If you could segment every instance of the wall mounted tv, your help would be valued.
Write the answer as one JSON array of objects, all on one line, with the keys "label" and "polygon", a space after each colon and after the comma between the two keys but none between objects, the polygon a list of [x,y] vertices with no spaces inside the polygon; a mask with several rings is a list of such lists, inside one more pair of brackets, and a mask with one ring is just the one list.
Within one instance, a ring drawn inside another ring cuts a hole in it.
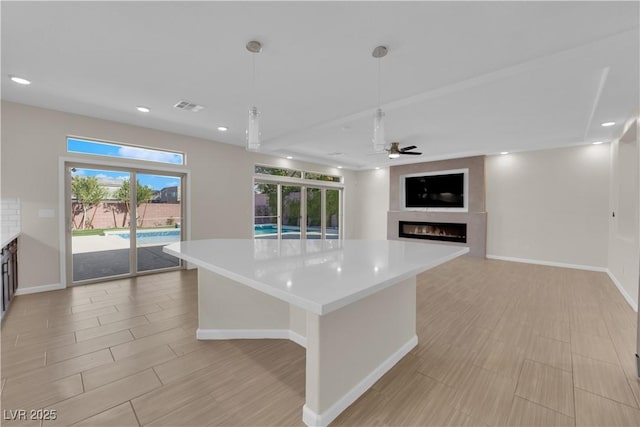
[{"label": "wall mounted tv", "polygon": [[431,174],[404,176],[404,184],[405,208],[439,208],[450,209],[448,208],[462,209],[466,208],[465,199],[465,172],[457,173]]}]

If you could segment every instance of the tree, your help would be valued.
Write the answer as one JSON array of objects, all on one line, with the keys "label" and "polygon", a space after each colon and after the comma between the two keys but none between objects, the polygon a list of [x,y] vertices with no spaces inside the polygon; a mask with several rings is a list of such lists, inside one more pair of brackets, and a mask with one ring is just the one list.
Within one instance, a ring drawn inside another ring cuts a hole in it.
[{"label": "tree", "polygon": [[332,190],[326,189],[326,204],[327,228],[334,227],[338,225],[339,203],[339,194],[340,194],[338,190]]},{"label": "tree", "polygon": [[[72,176],[72,192],[79,204],[81,205],[83,214],[81,228],[76,225],[76,229],[85,229],[87,226],[92,228],[92,223],[99,204],[107,195],[107,190],[99,184],[97,177]],[[95,207],[94,211],[90,220],[87,220],[87,211],[93,207]]]},{"label": "tree", "polygon": [[[125,213],[123,219],[122,227],[126,227],[126,222],[127,216],[130,212],[130,184],[129,180],[124,180],[122,186],[118,189],[114,195],[125,207]],[[154,190],[150,187],[146,185],[141,185],[139,181],[136,182],[136,207],[139,207],[143,203],[148,203],[153,199]],[[141,223],[144,221],[146,210],[144,211]]]},{"label": "tree", "polygon": [[[255,189],[256,193],[264,194],[268,194],[268,202],[270,210],[270,215],[274,215],[277,211],[277,185],[269,183],[258,183]],[[288,177],[296,177],[300,179],[301,175],[300,171],[283,168],[277,168],[255,165],[255,172],[259,174]],[[287,186],[283,186],[282,195],[284,200],[288,194],[296,191],[296,187]]]}]

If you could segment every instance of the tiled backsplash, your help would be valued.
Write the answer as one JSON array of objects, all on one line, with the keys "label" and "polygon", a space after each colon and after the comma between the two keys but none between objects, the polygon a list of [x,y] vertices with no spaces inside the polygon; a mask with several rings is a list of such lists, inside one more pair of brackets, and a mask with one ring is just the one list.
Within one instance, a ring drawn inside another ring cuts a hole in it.
[{"label": "tiled backsplash", "polygon": [[0,198],[1,208],[1,233],[3,237],[12,235],[20,231],[21,225],[20,202],[18,198]]}]

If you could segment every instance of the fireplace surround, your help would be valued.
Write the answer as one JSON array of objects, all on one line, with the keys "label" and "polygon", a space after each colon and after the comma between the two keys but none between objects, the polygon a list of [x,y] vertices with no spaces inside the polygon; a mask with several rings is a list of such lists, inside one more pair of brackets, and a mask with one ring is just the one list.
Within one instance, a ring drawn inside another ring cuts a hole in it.
[{"label": "fireplace surround", "polygon": [[[485,195],[484,156],[471,157],[394,166],[390,168],[389,207],[387,218],[387,238],[433,244],[441,244],[467,246],[470,250],[469,256],[484,258],[486,254],[486,234],[487,214],[485,210]],[[402,199],[402,177],[409,175],[435,174],[458,169],[468,170],[468,190],[464,192],[468,203],[468,210],[450,209],[406,209]],[[429,229],[401,226],[401,222],[413,224],[418,223],[420,228],[424,223],[435,223],[436,229],[429,231]],[[452,224],[459,224],[462,231],[451,231],[448,227]],[[436,241],[430,234],[436,234]],[[450,233],[456,237],[448,236]]]}]

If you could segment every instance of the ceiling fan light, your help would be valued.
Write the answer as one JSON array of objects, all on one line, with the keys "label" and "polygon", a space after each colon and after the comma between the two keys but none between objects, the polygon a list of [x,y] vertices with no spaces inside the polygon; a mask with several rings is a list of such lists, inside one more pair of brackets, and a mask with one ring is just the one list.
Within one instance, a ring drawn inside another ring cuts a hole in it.
[{"label": "ceiling fan light", "polygon": [[248,113],[248,123],[246,135],[247,141],[246,149],[252,151],[256,151],[260,149],[260,114],[258,111],[257,107],[254,106],[249,108]]},{"label": "ceiling fan light", "polygon": [[378,108],[375,113],[374,118],[374,125],[373,144],[374,152],[379,153],[383,152],[385,147],[385,136],[384,117],[385,115],[382,109]]},{"label": "ceiling fan light", "polygon": [[396,152],[390,152],[389,154],[389,158],[392,159],[394,159],[400,157],[400,154]]}]

